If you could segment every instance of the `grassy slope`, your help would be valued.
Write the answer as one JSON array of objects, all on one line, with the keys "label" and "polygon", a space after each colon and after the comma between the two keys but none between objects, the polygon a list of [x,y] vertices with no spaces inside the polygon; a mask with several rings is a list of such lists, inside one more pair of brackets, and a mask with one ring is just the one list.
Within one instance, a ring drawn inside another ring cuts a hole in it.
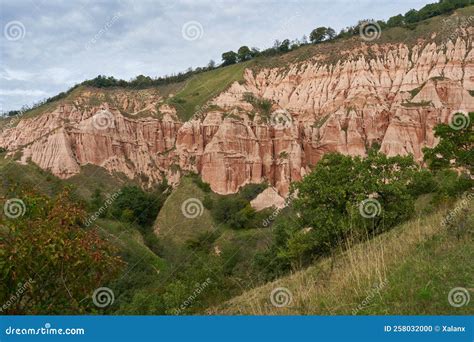
[{"label": "grassy slope", "polygon": [[0,189],[0,196],[5,196],[9,191],[13,191],[19,188],[24,188],[37,191],[44,194],[51,196],[58,193],[64,186],[60,179],[32,164],[22,165],[12,160],[11,158],[5,159],[5,153],[0,153],[0,174],[1,178]]},{"label": "grassy slope", "polygon": [[26,165],[19,164],[10,158],[5,159],[5,153],[0,153],[0,174],[1,178],[0,191],[0,195],[5,195],[8,189],[12,190],[18,186],[52,196],[58,193],[66,186],[72,186],[78,197],[82,200],[89,201],[95,189],[100,189],[103,194],[111,194],[115,192],[126,183],[132,183],[132,181],[127,179],[124,175],[117,174],[111,175],[104,169],[97,166],[87,165],[81,168],[81,173],[65,180],[60,179],[48,172],[31,163]]},{"label": "grassy slope", "polygon": [[[186,242],[194,239],[200,234],[211,231],[217,231],[220,235],[213,245],[222,251],[232,251],[230,255],[234,256],[238,262],[238,272],[245,272],[246,265],[251,262],[253,254],[264,249],[271,241],[271,235],[272,233],[270,229],[258,229],[234,230],[215,223],[209,210],[203,208],[202,215],[195,218],[188,218],[183,215],[181,208],[182,204],[187,200],[193,198],[203,201],[205,194],[189,177],[184,177],[176,189],[174,189],[165,202],[155,222],[154,228],[165,250],[164,254],[166,258],[174,259],[180,252],[189,253],[185,248]],[[217,199],[216,195],[209,193],[209,195]]]},{"label": "grassy slope", "polygon": [[[351,314],[367,298],[369,303],[355,313],[360,314],[474,314],[474,302],[458,309],[450,306],[447,300],[450,289],[459,286],[472,289],[474,269],[474,240],[472,234],[458,239],[440,227],[444,214],[440,211],[431,215],[415,219],[392,230],[372,240],[354,246],[329,258],[324,259],[309,268],[247,292],[231,300],[215,311],[219,313],[230,314]],[[271,291],[277,287],[285,287],[291,291],[293,299],[289,307],[277,308],[272,306],[269,299]],[[471,202],[469,227],[474,226],[473,207]],[[376,291],[376,286],[380,286],[380,291]]]},{"label": "grassy slope", "polygon": [[204,198],[204,192],[194,184],[190,178],[184,177],[177,188],[172,192],[166,200],[156,220],[154,229],[160,239],[167,241],[169,253],[174,247],[171,246],[178,245],[182,246],[183,242],[195,237],[200,233],[213,230],[215,226],[208,210],[203,207],[202,215],[195,218],[188,218],[183,215],[181,207],[186,200],[191,199],[197,199],[202,202]]},{"label": "grassy slope", "polygon": [[123,174],[117,173],[111,174],[103,168],[89,164],[81,167],[81,172],[66,180],[64,182],[73,186],[81,198],[90,199],[93,193],[96,189],[100,189],[103,194],[113,194],[126,184],[135,184],[135,181],[129,179]]},{"label": "grassy slope", "polygon": [[132,224],[117,221],[108,219],[98,219],[95,223],[96,227],[98,227],[103,234],[104,237],[115,243],[122,253],[137,255],[146,260],[144,263],[158,270],[162,270],[166,266],[163,260],[160,258],[147,247],[144,245],[143,238],[137,227]]},{"label": "grassy slope", "polygon": [[[314,57],[322,58],[326,62],[333,63],[354,57],[354,53],[349,50],[365,46],[391,44],[405,44],[409,47],[419,43],[420,38],[430,43],[434,41],[439,44],[447,41],[452,34],[452,27],[447,27],[442,21],[452,15],[446,14],[428,19],[417,24],[415,28],[411,29],[399,27],[390,28],[382,30],[380,37],[372,42],[366,42],[361,39],[359,35],[346,39],[337,39],[333,41],[306,45],[288,53],[279,56],[269,57],[260,57],[253,60],[253,69],[269,68],[276,67],[286,67],[291,63],[298,63]],[[460,18],[464,18],[465,23],[470,16],[474,15],[474,5],[468,7],[456,10],[454,15]],[[433,32],[436,32],[436,37],[432,37]]]},{"label": "grassy slope", "polygon": [[186,84],[184,88],[173,97],[170,101],[176,108],[179,116],[183,121],[189,120],[194,113],[209,100],[223,91],[235,81],[243,81],[243,73],[245,68],[249,67],[251,62],[245,62],[221,68],[195,75]]},{"label": "grassy slope", "polygon": [[167,265],[165,261],[154,253],[144,244],[142,236],[137,227],[131,224],[105,219],[99,219],[95,223],[102,237],[113,243],[117,248],[119,254],[126,263],[121,275],[108,286],[113,289],[116,299],[113,305],[113,310],[121,310],[129,304],[135,292],[150,285],[149,283],[160,282],[162,272],[167,270]]}]

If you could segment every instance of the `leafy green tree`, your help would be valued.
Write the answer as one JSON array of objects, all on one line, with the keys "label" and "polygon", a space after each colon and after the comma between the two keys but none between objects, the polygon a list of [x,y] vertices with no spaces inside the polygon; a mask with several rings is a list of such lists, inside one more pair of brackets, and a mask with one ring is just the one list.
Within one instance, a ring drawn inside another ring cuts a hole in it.
[{"label": "leafy green tree", "polygon": [[239,62],[243,62],[251,59],[252,57],[252,53],[248,46],[242,46],[238,49],[237,56]]},{"label": "leafy green tree", "polygon": [[428,170],[420,170],[420,172],[415,173],[411,182],[407,185],[408,190],[412,196],[416,197],[420,195],[430,193],[436,190],[437,184],[435,180],[434,175]]},{"label": "leafy green tree", "polygon": [[231,228],[235,229],[252,228],[254,224],[256,225],[260,224],[254,220],[261,217],[256,214],[254,209],[250,206],[249,201],[239,196],[230,195],[228,196],[224,196],[218,200],[213,202],[211,213],[216,222],[225,224]]},{"label": "leafy green tree", "polygon": [[232,223],[236,214],[242,209],[246,207],[247,202],[245,200],[238,198],[234,198],[231,196],[225,196],[219,200],[214,202],[212,213],[213,216],[216,221],[222,223]]},{"label": "leafy green tree", "polygon": [[329,30],[325,27],[318,27],[311,32],[309,38],[312,43],[317,43],[321,42],[326,39],[327,35],[327,30]]},{"label": "leafy green tree", "polygon": [[223,64],[221,65],[225,66],[233,64],[235,64],[237,61],[238,54],[233,51],[227,51],[229,52],[224,52],[222,55]]},{"label": "leafy green tree", "polygon": [[420,17],[418,11],[414,9],[412,9],[406,13],[404,17],[406,23],[411,24],[420,21]]},{"label": "leafy green tree", "polygon": [[[302,255],[295,255],[293,250],[292,252],[288,251],[288,241],[296,234],[300,231],[300,227],[296,220],[294,213],[290,209],[286,208],[284,212],[276,218],[276,221],[273,227],[273,241],[268,249],[255,255],[254,261],[264,281],[269,281],[281,277],[293,268],[295,268],[302,259]],[[305,261],[307,263],[311,262],[312,258],[308,257]]]},{"label": "leafy green tree", "polygon": [[439,143],[433,148],[423,148],[424,160],[432,170],[438,170],[451,167],[457,167],[467,169],[472,175],[474,164],[474,136],[473,132],[474,112],[470,112],[468,116],[462,113],[455,113],[450,124],[440,124],[435,127],[435,137],[440,139]]},{"label": "leafy green tree", "polygon": [[209,209],[207,210],[212,210],[213,206],[213,202],[214,204],[212,197],[208,194],[207,193],[204,197],[203,201],[202,201],[204,208]]},{"label": "leafy green tree", "polygon": [[298,48],[301,44],[299,40],[297,39],[291,41],[290,50],[294,50]]},{"label": "leafy green tree", "polygon": [[260,50],[258,48],[254,47],[251,48],[251,53],[252,57],[256,57],[260,55]]},{"label": "leafy green tree", "polygon": [[166,194],[160,188],[154,192],[146,192],[137,186],[124,186],[121,190],[118,196],[113,202],[111,209],[111,213],[114,218],[121,219],[128,222],[135,222],[144,227],[148,227],[152,225],[156,217],[166,198]]},{"label": "leafy green tree", "polygon": [[224,266],[223,258],[210,255],[203,251],[196,249],[191,260],[187,257],[180,268],[180,272],[175,272],[171,270],[169,276],[173,276],[172,280],[165,283],[157,283],[156,287],[148,288],[135,292],[132,300],[128,308],[124,308],[126,313],[149,314],[155,314],[182,315],[203,312],[203,308],[219,304],[224,300],[230,298],[229,289],[232,285],[234,281],[226,281],[224,274],[225,264]]},{"label": "leafy green tree", "polygon": [[290,40],[288,39],[284,39],[279,45],[278,50],[283,53],[285,53],[289,51],[290,49]]},{"label": "leafy green tree", "polygon": [[[300,182],[295,184],[294,188],[298,194],[298,198],[294,200],[295,209],[299,214],[299,226],[303,228],[311,228],[306,235],[309,240],[314,242],[311,253],[322,254],[329,253],[333,247],[338,245],[348,237],[357,238],[364,237],[368,233],[378,233],[391,227],[409,218],[413,208],[413,199],[407,189],[407,185],[411,183],[414,173],[418,172],[418,167],[411,157],[389,157],[372,151],[366,158],[345,156],[333,153],[325,155],[312,172]],[[372,203],[373,212],[365,214],[364,203]],[[365,217],[360,211],[364,209]],[[300,235],[297,240],[301,239]]]},{"label": "leafy green tree", "polygon": [[250,204],[246,204],[246,205],[232,216],[228,223],[231,228],[237,229],[250,228],[254,218],[255,218],[256,214],[255,210],[252,208]]},{"label": "leafy green tree", "polygon": [[387,22],[387,26],[392,27],[402,26],[404,23],[404,16],[400,14],[399,15],[390,17],[388,21]]},{"label": "leafy green tree", "polygon": [[330,27],[329,26],[326,30],[326,36],[327,40],[332,40],[336,37],[336,33],[334,29]]},{"label": "leafy green tree", "polygon": [[[409,218],[413,208],[413,198],[406,187],[412,182],[419,169],[411,157],[388,157],[371,149],[367,158],[345,156],[335,153],[325,155],[310,174],[292,187],[299,195],[294,199],[292,211],[283,215],[284,217],[275,224],[275,240],[269,251],[258,255],[255,260],[258,266],[269,262],[274,268],[272,272],[266,272],[270,280],[291,268],[296,269],[311,263],[314,257],[330,253],[346,239],[362,239],[371,234],[377,234]],[[374,212],[367,212],[364,208],[366,202],[372,203]]]},{"label": "leafy green tree", "polygon": [[135,86],[139,88],[143,88],[152,86],[153,84],[153,80],[151,77],[142,75],[138,75],[135,79],[130,82]]},{"label": "leafy green tree", "polygon": [[428,4],[419,10],[418,14],[420,18],[420,20],[424,20],[440,14],[443,12],[441,12],[442,8],[436,3],[432,3],[434,4]]}]

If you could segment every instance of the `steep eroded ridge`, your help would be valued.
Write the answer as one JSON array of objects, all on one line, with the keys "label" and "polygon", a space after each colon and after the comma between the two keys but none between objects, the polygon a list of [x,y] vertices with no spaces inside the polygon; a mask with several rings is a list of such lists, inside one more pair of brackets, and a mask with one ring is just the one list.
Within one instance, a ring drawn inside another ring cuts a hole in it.
[{"label": "steep eroded ridge", "polygon": [[192,171],[199,173],[215,192],[223,194],[236,192],[243,184],[267,181],[283,195],[287,195],[290,182],[300,179],[328,150],[353,155],[365,155],[367,148],[377,143],[387,155],[412,154],[421,161],[423,147],[436,144],[432,129],[436,124],[448,121],[455,111],[474,111],[474,54],[472,48],[473,29],[469,28],[465,34],[445,43],[425,42],[409,47],[403,44],[365,45],[349,53],[349,58],[332,63],[315,56],[303,62],[293,63],[281,68],[245,69],[244,82],[236,82],[198,109],[190,121],[181,123],[169,98],[160,95],[156,89],[140,90],[80,88],[66,100],[62,100],[40,115],[23,117],[16,126],[4,129],[0,136],[0,145],[8,150],[10,155],[21,155],[19,162],[31,161],[65,179],[79,172],[82,165],[92,164],[139,179],[145,184],[152,184],[165,177],[172,183],[178,182],[183,172]]}]

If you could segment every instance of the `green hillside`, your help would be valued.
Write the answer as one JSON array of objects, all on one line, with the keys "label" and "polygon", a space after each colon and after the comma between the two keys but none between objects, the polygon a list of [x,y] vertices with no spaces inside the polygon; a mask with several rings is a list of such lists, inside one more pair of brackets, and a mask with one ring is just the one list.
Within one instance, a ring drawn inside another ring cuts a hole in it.
[{"label": "green hillside", "polygon": [[[174,245],[183,245],[185,241],[195,237],[201,233],[214,230],[216,227],[210,215],[209,211],[202,206],[205,194],[190,178],[186,177],[182,179],[179,185],[168,197],[163,206],[155,222],[154,229],[158,236],[163,239]],[[183,202],[190,200],[190,216],[196,215],[196,217],[188,217],[184,216],[182,208]],[[194,209],[198,211],[193,212]]]},{"label": "green hillside", "polygon": [[0,187],[0,194],[5,194],[8,189],[19,188],[33,190],[51,196],[58,194],[65,186],[72,187],[79,198],[84,201],[89,201],[95,189],[99,189],[105,194],[110,194],[116,191],[125,184],[134,183],[124,175],[117,173],[112,175],[102,168],[94,165],[88,165],[81,167],[81,172],[66,180],[62,180],[32,163],[24,165],[15,161],[14,158],[6,157],[5,153],[0,153],[0,173],[2,177],[2,183]]},{"label": "green hillside", "polygon": [[[442,314],[465,315],[474,313],[474,303],[458,308],[451,306],[448,301],[448,293],[452,288],[461,287],[472,289],[474,282],[474,266],[472,262],[474,255],[474,206],[471,200],[468,217],[457,224],[464,225],[466,230],[460,237],[451,229],[444,229],[441,224],[448,210],[442,210],[424,217],[418,217],[374,239],[350,247],[346,250],[337,252],[333,257],[323,259],[307,269],[282,278],[247,292],[216,308],[214,312],[220,314],[292,315],[296,314],[337,315],[369,315],[376,314],[381,315]],[[292,300],[288,306],[279,308],[272,305],[270,299],[272,290],[279,287],[287,288],[291,292]],[[454,206],[461,206],[460,201]]]},{"label": "green hillside", "polygon": [[186,121],[205,104],[214,97],[223,91],[234,82],[239,82],[243,81],[243,76],[245,68],[250,67],[252,62],[245,62],[209,71],[195,75],[191,79],[187,81],[183,89],[174,96],[168,100],[176,109],[181,120]]}]

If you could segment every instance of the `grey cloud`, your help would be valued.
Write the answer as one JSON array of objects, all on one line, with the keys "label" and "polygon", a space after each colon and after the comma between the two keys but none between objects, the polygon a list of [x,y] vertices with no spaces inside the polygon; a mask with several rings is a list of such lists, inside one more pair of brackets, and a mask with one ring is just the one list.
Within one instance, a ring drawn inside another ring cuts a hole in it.
[{"label": "grey cloud", "polygon": [[[202,0],[160,1],[142,0],[90,1],[86,0],[68,1],[26,0],[4,1],[0,3],[0,21],[2,32],[0,39],[0,102],[5,110],[15,109],[56,94],[83,80],[102,74],[128,79],[140,74],[155,76],[180,72],[190,66],[194,67],[204,65],[211,59],[219,61],[222,52],[244,45],[261,48],[270,47],[275,39],[300,38],[317,26],[330,26],[337,30],[366,18],[386,19],[390,16],[423,6],[428,0],[376,1],[371,0],[351,1],[336,0],[326,1],[305,0],[299,1],[269,0],[256,1],[244,0]],[[190,21],[197,21],[204,27],[201,39],[190,41],[182,39],[182,25]],[[21,21],[26,31],[23,39],[15,41],[8,40],[3,31],[10,21]]]}]

